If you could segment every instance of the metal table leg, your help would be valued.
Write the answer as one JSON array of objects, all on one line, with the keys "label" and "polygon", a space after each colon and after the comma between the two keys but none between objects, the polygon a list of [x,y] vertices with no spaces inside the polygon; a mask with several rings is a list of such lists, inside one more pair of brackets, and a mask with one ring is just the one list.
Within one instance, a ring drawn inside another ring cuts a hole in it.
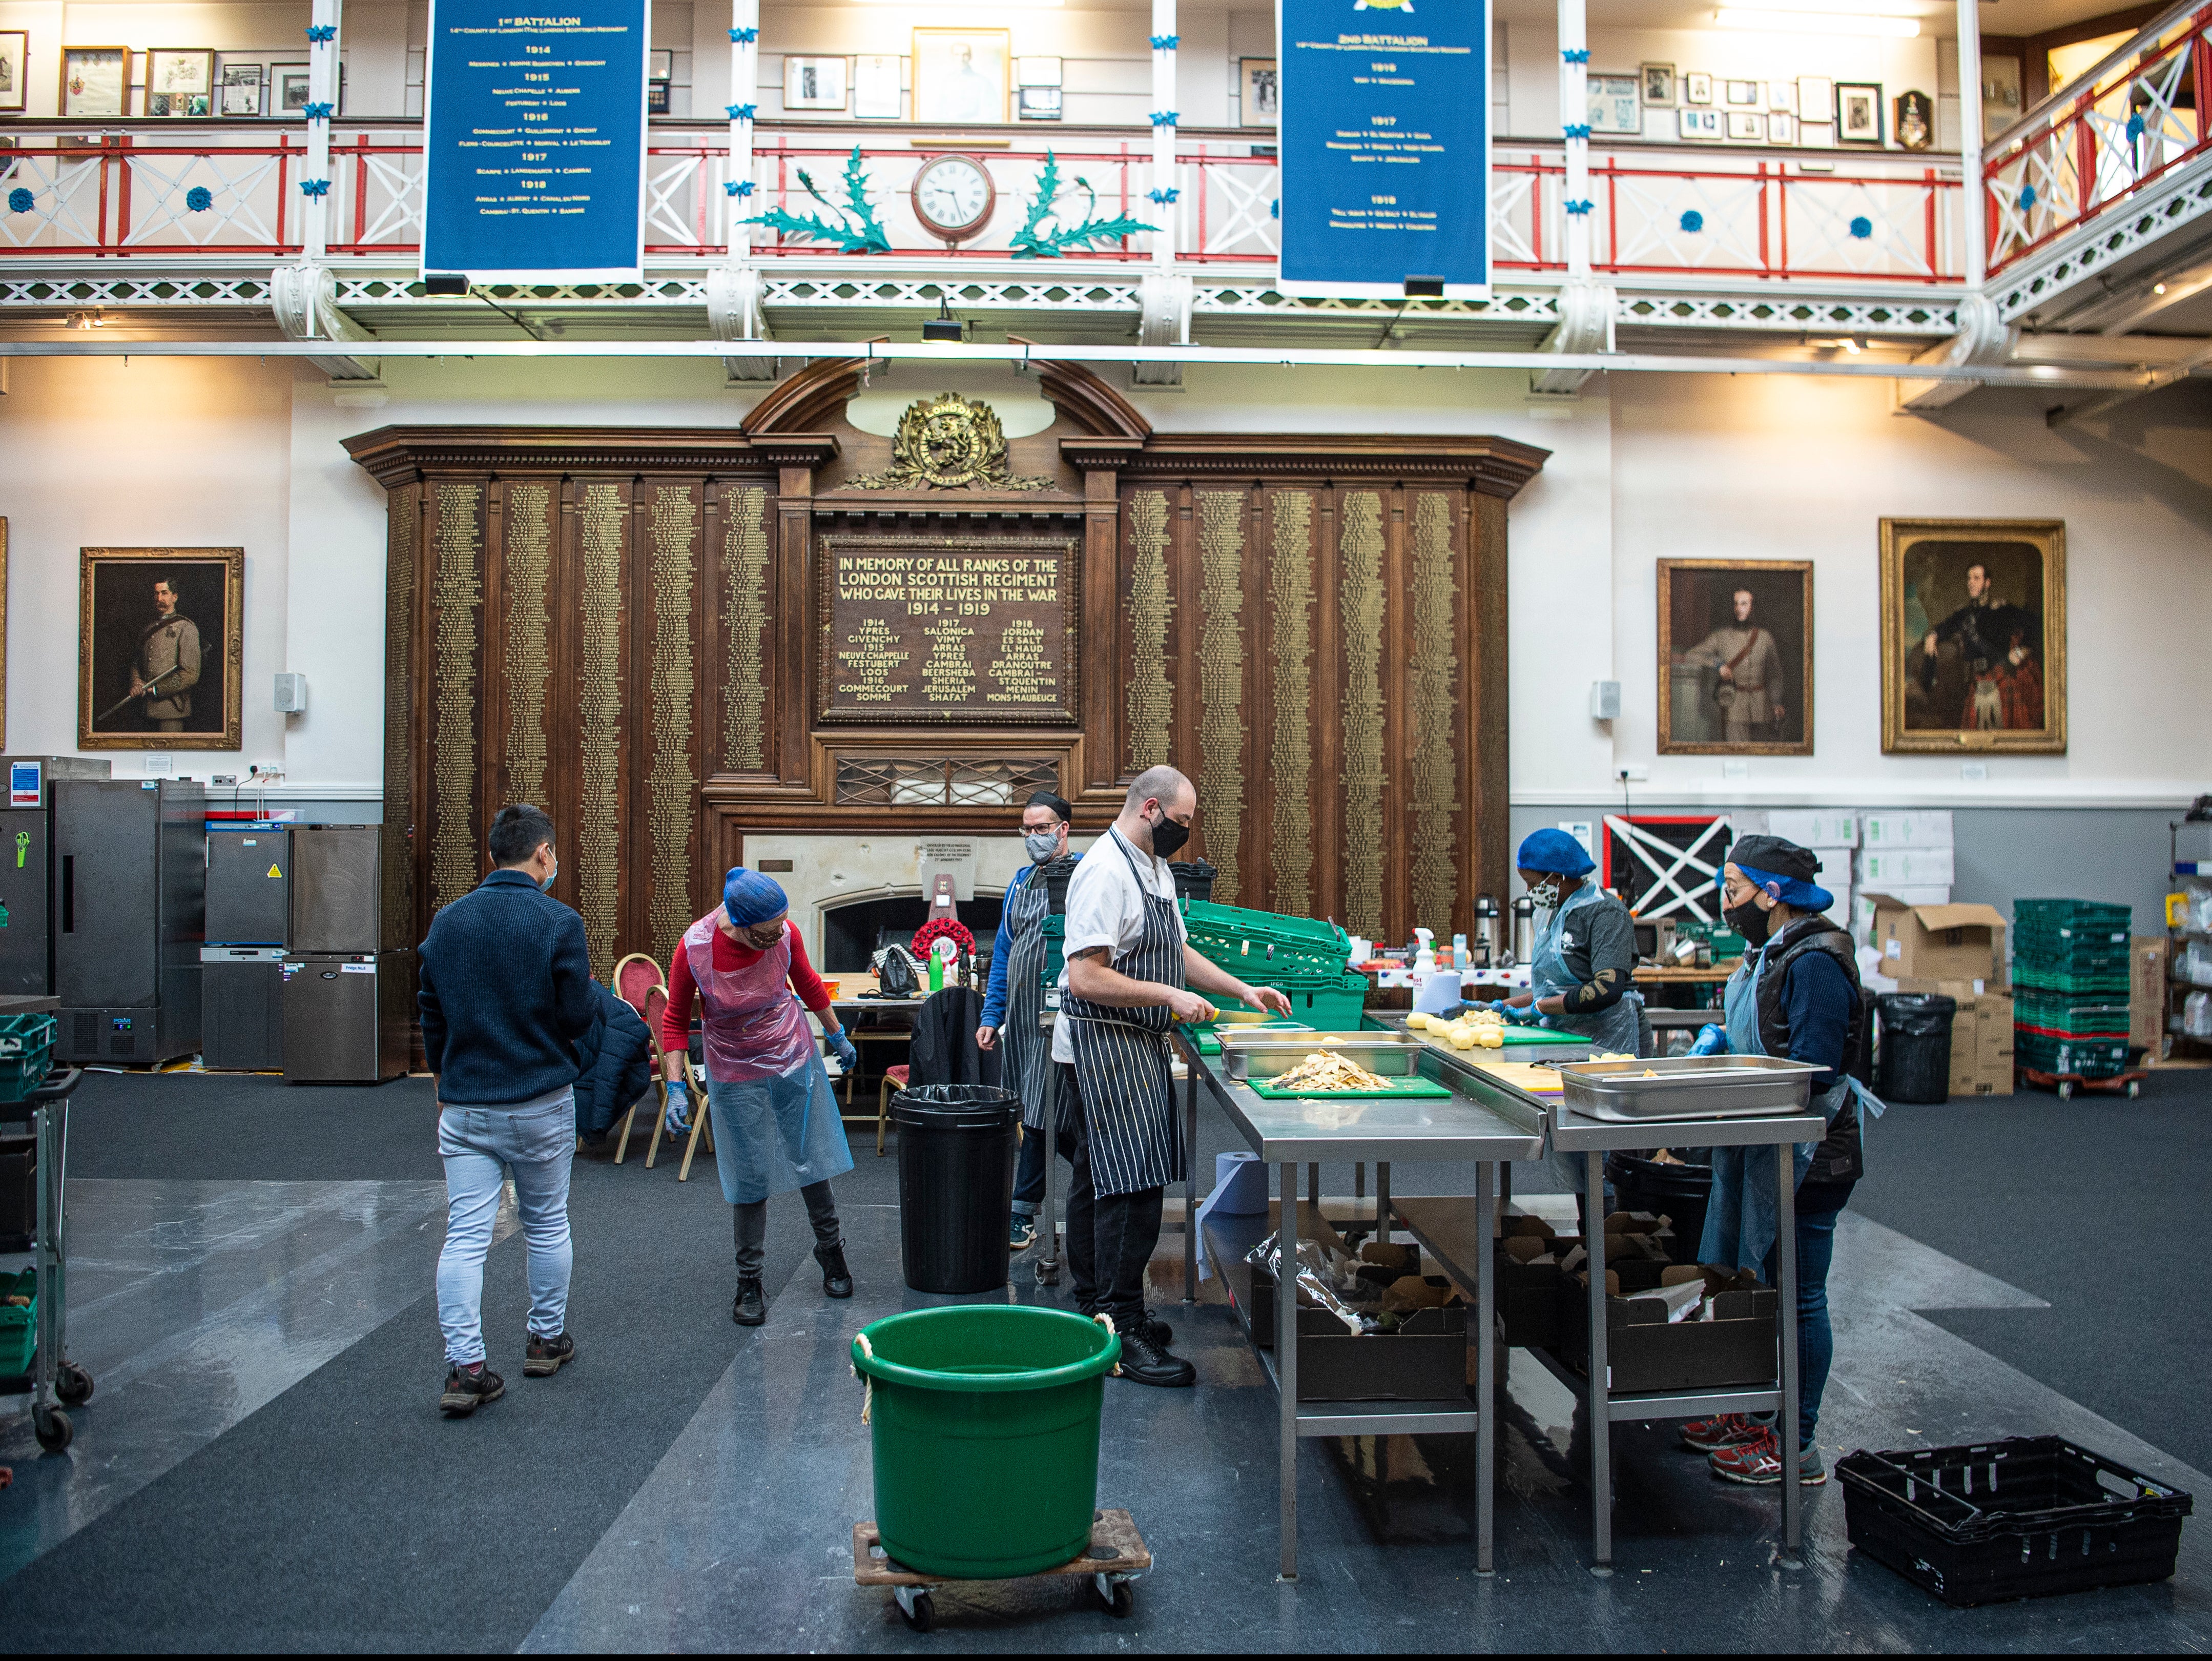
[{"label": "metal table leg", "polygon": [[1056,1183],[1057,1140],[1060,1120],[1062,1080],[1057,1062],[1048,1062],[1049,1079],[1045,1111],[1045,1185],[1039,1225],[1040,1235],[1033,1270],[1038,1286],[1057,1285],[1060,1278],[1060,1262],[1059,1256]]},{"label": "metal table leg", "polygon": [[1279,1171],[1280,1214],[1279,1234],[1281,1270],[1276,1285],[1276,1356],[1279,1396],[1279,1580],[1297,1580],[1297,1249],[1298,1232],[1296,1165],[1285,1162]]},{"label": "metal table leg", "polygon": [[1511,1162],[1501,1162],[1497,1167],[1498,1174],[1498,1202],[1501,1208],[1510,1205],[1512,1198]]},{"label": "metal table leg", "polygon": [[1609,1396],[1602,1191],[1602,1156],[1595,1152],[1584,1154],[1589,1224],[1585,1225],[1584,1238],[1589,1268],[1589,1376],[1588,1389],[1588,1433],[1590,1442],[1594,1554],[1593,1573],[1609,1577],[1612,1556]]},{"label": "metal table leg", "polygon": [[1316,1209],[1317,1219],[1322,1214],[1321,1165],[1317,1161],[1307,1164],[1307,1198]]},{"label": "metal table leg", "polygon": [[1781,1403],[1775,1427],[1783,1464],[1784,1552],[1779,1561],[1784,1567],[1801,1567],[1802,1494],[1798,1458],[1801,1380],[1797,1331],[1797,1267],[1795,1246],[1795,1169],[1793,1144],[1778,1143],[1778,1233]]},{"label": "metal table leg", "polygon": [[1390,1238],[1390,1167],[1389,1161],[1377,1162],[1376,1202],[1376,1235],[1378,1241],[1388,1244]]},{"label": "metal table leg", "polygon": [[1496,1336],[1494,1318],[1494,1253],[1490,1248],[1496,1208],[1492,1189],[1496,1166],[1477,1164],[1477,1237],[1479,1255],[1475,1315],[1480,1324],[1477,1348],[1478,1475],[1476,1573],[1486,1577],[1492,1573],[1495,1460],[1494,1373]]},{"label": "metal table leg", "polygon": [[1187,1069],[1184,1139],[1185,1174],[1183,1202],[1184,1245],[1184,1303],[1194,1304],[1197,1299],[1198,1255],[1203,1245],[1197,1237],[1195,1183],[1200,1059],[1193,1050],[1185,1050],[1185,1062]]}]

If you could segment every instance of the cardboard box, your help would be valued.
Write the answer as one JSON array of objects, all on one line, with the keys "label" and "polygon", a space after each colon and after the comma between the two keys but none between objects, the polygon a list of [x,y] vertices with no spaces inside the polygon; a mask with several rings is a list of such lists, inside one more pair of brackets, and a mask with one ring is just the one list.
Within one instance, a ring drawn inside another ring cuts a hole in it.
[{"label": "cardboard box", "polygon": [[1814,850],[1856,848],[1860,839],[1859,817],[1854,811],[1831,810],[1746,810],[1730,814],[1731,828],[1736,836],[1763,834],[1778,837]]},{"label": "cardboard box", "polygon": [[1952,846],[1954,842],[1953,815],[1950,810],[1930,810],[1919,812],[1869,812],[1861,815],[1860,847],[1869,849],[1905,846],[1929,848]]},{"label": "cardboard box", "polygon": [[2167,969],[2170,942],[2167,936],[2136,937],[2130,944],[2130,1044],[2157,1052],[2162,1043],[2167,1001]]},{"label": "cardboard box", "polygon": [[1948,846],[1934,848],[1897,848],[1861,850],[1856,856],[1855,875],[1859,882],[1881,891],[1895,893],[1897,887],[1948,886],[1955,881],[1954,849]]},{"label": "cardboard box", "polygon": [[1910,904],[1894,893],[1877,892],[1869,895],[1875,904],[1874,942],[1882,955],[1885,971],[1901,979],[2003,982],[1997,966],[2004,962],[2003,937],[2007,925],[2003,915],[1987,904]]}]

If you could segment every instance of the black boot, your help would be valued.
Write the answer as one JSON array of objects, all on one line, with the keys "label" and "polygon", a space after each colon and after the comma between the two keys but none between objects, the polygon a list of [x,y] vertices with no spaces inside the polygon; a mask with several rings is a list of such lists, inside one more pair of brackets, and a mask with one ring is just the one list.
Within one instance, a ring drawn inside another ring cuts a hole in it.
[{"label": "black boot", "polygon": [[823,1288],[826,1295],[834,1299],[849,1299],[854,1293],[854,1283],[845,1260],[841,1244],[826,1248],[817,1246],[815,1254],[823,1271]]},{"label": "black boot", "polygon": [[732,1319],[738,1324],[753,1326],[763,1324],[765,1319],[765,1306],[762,1282],[757,1275],[741,1275],[732,1310]]},{"label": "black boot", "polygon": [[1121,1352],[1117,1375],[1135,1383],[1165,1387],[1186,1387],[1195,1384],[1195,1368],[1187,1360],[1172,1355],[1146,1326],[1138,1326],[1121,1333]]}]

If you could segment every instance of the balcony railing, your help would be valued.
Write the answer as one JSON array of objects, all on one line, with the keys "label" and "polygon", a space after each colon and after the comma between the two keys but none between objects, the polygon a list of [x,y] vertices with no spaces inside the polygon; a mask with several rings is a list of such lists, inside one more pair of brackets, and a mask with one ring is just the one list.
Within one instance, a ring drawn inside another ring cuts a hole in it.
[{"label": "balcony railing", "polygon": [[2081,228],[2135,205],[2148,189],[2212,149],[2205,113],[2207,89],[2212,87],[2212,0],[2197,0],[2155,21],[2089,73],[2054,94],[1987,146],[1983,161],[1990,274],[1996,277]]},{"label": "balcony railing", "polygon": [[[951,263],[1006,261],[1037,196],[1048,149],[1059,166],[1059,222],[1128,216],[1173,234],[1180,267],[1218,277],[1273,270],[1279,246],[1279,172],[1273,148],[1246,131],[1188,129],[1179,134],[1175,200],[1152,202],[1148,130],[1091,127],[980,135],[951,129],[853,127],[833,123],[764,123],[757,130],[751,195],[731,197],[726,126],[656,120],[647,143],[647,257],[662,265],[726,254],[732,202],[831,218],[805,189],[802,171],[834,203],[843,199],[842,171],[858,145],[867,198],[896,255]],[[1956,173],[1928,155],[1632,143],[1592,147],[1593,269],[1620,277],[1930,284],[1957,280]],[[303,247],[303,133],[280,122],[125,122],[88,137],[78,123],[15,123],[0,160],[0,255],[62,259],[198,256],[293,257]],[[405,265],[420,257],[423,163],[419,122],[338,122],[331,137],[328,252],[341,259]],[[1491,228],[1500,276],[1564,272],[1565,173],[1559,144],[1504,141],[1495,146]],[[952,149],[975,155],[990,172],[1000,205],[983,235],[949,248],[919,223],[908,200],[915,173],[933,156]],[[1152,233],[1072,248],[1060,258],[1074,265],[1150,266]],[[751,255],[763,261],[835,258],[822,243],[753,227]]]}]

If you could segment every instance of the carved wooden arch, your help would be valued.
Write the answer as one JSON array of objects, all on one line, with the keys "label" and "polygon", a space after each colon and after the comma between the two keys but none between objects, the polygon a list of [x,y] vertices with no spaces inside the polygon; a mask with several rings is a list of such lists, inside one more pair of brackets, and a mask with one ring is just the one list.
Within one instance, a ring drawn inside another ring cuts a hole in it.
[{"label": "carved wooden arch", "polygon": [[[750,437],[815,434],[838,414],[859,390],[864,360],[845,358],[816,360],[776,385],[744,419],[740,429]],[[1140,413],[1118,392],[1085,366],[1059,360],[1036,360],[1030,365],[1038,374],[1042,394],[1085,437],[1145,441],[1153,431]]]}]

